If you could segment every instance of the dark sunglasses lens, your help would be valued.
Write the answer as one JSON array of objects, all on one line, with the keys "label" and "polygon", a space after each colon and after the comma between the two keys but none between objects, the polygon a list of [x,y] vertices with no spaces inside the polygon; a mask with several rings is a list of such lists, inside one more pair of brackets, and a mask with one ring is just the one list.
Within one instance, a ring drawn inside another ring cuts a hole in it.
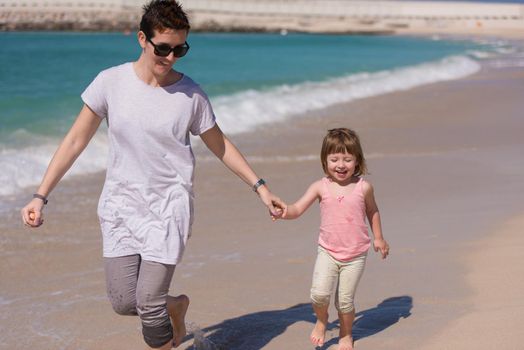
[{"label": "dark sunglasses lens", "polygon": [[165,57],[169,55],[171,51],[171,47],[168,45],[157,45],[155,48],[155,54],[162,57]]},{"label": "dark sunglasses lens", "polygon": [[178,46],[174,48],[173,49],[173,53],[175,57],[181,57],[185,56],[189,49],[189,47],[185,45],[181,46]]}]

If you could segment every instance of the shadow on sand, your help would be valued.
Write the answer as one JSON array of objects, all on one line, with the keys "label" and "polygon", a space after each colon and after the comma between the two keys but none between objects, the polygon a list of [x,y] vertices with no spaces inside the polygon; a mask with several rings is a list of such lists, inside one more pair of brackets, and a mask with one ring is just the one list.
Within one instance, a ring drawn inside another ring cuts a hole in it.
[{"label": "shadow on sand", "polygon": [[[226,320],[219,324],[202,329],[193,329],[193,334],[189,335],[186,339],[194,338],[194,344],[186,349],[191,350],[257,350],[261,349],[273,339],[283,333],[290,326],[297,322],[304,321],[314,324],[316,320],[309,303],[301,303],[286,309],[258,312]],[[376,334],[398,322],[402,318],[410,317],[413,304],[412,296],[401,296],[386,299],[375,307],[357,313],[353,328],[353,335],[355,340],[361,339]],[[320,349],[325,349],[338,342],[338,338],[334,337],[324,344]],[[328,325],[328,330],[337,329],[339,324],[338,320]]]},{"label": "shadow on sand", "polygon": [[[374,335],[395,324],[402,318],[406,318],[410,316],[413,305],[413,299],[409,296],[387,298],[375,307],[356,313],[352,334],[355,341]],[[323,346],[316,349],[323,350],[327,349],[334,344],[338,343],[338,337],[335,337],[326,342]],[[339,327],[339,321],[337,320],[329,324],[328,330]]]}]

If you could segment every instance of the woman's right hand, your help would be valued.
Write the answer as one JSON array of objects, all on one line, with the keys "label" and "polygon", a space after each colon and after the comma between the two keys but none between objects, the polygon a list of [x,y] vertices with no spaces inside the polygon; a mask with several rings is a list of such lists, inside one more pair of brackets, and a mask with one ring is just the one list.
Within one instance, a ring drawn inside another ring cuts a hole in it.
[{"label": "woman's right hand", "polygon": [[[95,133],[102,120],[99,116],[86,105],[84,105],[74,123],[55,153],[48,167],[38,190],[41,193],[48,195],[72,165],[77,158],[85,148]],[[34,228],[41,226],[43,223],[43,214],[42,212],[44,204],[43,200],[38,198],[33,198],[21,211],[23,223],[27,226]]]},{"label": "woman's right hand", "polygon": [[44,204],[42,200],[38,198],[35,198],[29,202],[21,211],[22,219],[25,225],[34,228],[41,226],[44,222],[43,217],[43,210]]}]

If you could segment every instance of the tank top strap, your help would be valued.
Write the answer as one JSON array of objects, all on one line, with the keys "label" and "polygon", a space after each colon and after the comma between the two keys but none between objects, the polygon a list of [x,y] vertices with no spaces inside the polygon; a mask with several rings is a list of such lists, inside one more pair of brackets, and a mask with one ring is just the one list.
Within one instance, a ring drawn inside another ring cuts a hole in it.
[{"label": "tank top strap", "polygon": [[321,181],[322,181],[322,186],[321,195],[322,199],[329,197],[330,193],[329,190],[328,185],[330,181],[327,177],[323,177]]},{"label": "tank top strap", "polygon": [[359,179],[356,185],[356,186],[355,190],[359,192],[362,195],[364,195],[364,191],[363,188],[365,181],[363,177],[359,177]]}]

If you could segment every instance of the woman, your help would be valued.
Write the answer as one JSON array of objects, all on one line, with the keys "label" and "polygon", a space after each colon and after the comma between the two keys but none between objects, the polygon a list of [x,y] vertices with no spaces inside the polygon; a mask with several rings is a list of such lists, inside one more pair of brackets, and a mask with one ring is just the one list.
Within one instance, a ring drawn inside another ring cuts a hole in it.
[{"label": "woman", "polygon": [[107,173],[98,208],[103,240],[104,261],[108,295],[115,312],[124,315],[137,315],[141,318],[144,340],[150,348],[168,349],[179,346],[186,333],[184,319],[189,303],[187,296],[171,297],[168,292],[176,264],[180,261],[191,229],[193,208],[192,186],[194,159],[190,144],[189,133],[200,136],[204,143],[223,163],[252,188],[274,216],[281,216],[286,205],[270,192],[264,181],[257,176],[237,149],[220,130],[206,94],[187,76],[171,67],[189,51],[187,37],[190,28],[186,14],[175,0],[154,0],[145,6],[137,38],[143,51],[137,61],[127,63],[102,71],[82,94],[84,105],[72,127],[57,150],[34,197],[21,211],[24,223],[31,227],[38,227],[43,223],[42,212],[48,196],[92,138],[103,119],[107,120],[110,149]]}]

